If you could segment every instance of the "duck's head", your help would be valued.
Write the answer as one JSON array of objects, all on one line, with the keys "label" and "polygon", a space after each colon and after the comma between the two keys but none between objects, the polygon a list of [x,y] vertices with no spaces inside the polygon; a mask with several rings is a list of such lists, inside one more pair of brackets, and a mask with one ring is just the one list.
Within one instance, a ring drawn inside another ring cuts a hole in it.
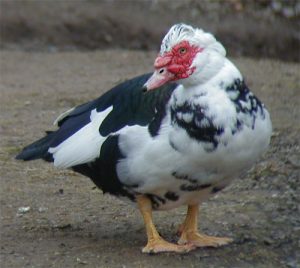
[{"label": "duck's head", "polygon": [[177,24],[171,27],[171,28],[162,41],[160,52],[155,60],[154,65],[155,71],[144,86],[147,91],[158,88],[168,82],[173,81],[177,81],[177,83],[185,85],[193,85],[201,83],[212,77],[223,63],[226,53],[224,47],[215,38],[212,34],[204,32],[202,29],[194,28],[185,24]]}]

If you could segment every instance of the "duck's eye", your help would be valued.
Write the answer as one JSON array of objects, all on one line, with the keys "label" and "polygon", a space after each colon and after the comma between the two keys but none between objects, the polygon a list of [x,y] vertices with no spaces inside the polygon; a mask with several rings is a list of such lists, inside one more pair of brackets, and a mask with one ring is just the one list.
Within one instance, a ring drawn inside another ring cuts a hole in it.
[{"label": "duck's eye", "polygon": [[187,52],[187,48],[183,47],[181,47],[180,49],[179,47],[179,52],[181,55],[186,53]]}]

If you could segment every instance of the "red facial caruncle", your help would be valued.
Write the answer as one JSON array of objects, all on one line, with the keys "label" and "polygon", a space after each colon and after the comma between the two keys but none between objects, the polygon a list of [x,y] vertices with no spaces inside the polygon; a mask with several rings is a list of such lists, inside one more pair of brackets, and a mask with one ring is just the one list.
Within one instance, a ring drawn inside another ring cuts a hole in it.
[{"label": "red facial caruncle", "polygon": [[165,53],[161,56],[157,57],[154,64],[155,69],[159,69],[166,66],[168,71],[174,74],[175,76],[173,80],[182,79],[186,78],[192,74],[195,69],[190,67],[195,57],[198,52],[202,51],[202,49],[198,47],[190,45],[188,41],[183,41],[175,46],[170,51]]},{"label": "red facial caruncle", "polygon": [[154,73],[146,83],[145,86],[148,90],[154,89],[168,82],[187,78],[195,71],[195,67],[191,67],[191,66],[196,55],[204,49],[193,45],[192,45],[187,41],[183,41],[178,44],[174,46],[171,50],[157,57],[154,63],[155,71]]}]

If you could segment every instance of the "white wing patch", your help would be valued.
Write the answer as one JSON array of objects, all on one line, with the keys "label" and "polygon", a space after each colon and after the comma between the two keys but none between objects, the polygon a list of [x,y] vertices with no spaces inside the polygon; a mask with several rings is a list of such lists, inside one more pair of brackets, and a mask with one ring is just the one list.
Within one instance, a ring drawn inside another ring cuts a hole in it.
[{"label": "white wing patch", "polygon": [[101,147],[106,138],[100,135],[99,128],[102,122],[111,111],[112,111],[113,107],[112,106],[101,112],[97,112],[96,109],[92,110],[90,118],[91,122],[86,125],[56,147],[50,147],[48,151],[49,153],[53,154],[54,162],[54,166],[62,168],[68,168],[72,166],[81,164],[89,162],[93,160],[99,156]]}]

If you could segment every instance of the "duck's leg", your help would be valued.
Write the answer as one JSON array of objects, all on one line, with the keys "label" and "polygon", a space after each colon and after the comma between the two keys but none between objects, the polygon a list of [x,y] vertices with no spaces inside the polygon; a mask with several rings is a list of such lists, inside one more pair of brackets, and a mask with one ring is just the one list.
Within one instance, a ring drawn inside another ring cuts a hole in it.
[{"label": "duck's leg", "polygon": [[150,199],[143,195],[139,195],[137,198],[137,202],[141,213],[143,217],[146,228],[147,236],[148,241],[146,246],[142,250],[143,253],[149,253],[170,252],[186,253],[195,248],[196,247],[188,243],[184,245],[179,245],[167,242],[160,236],[155,227],[152,220],[152,205]]},{"label": "duck's leg", "polygon": [[198,214],[199,212],[198,205],[189,205],[188,208],[187,214],[184,222],[179,228],[180,240],[179,238],[178,244],[182,245],[187,243],[191,243],[197,247],[216,247],[220,246],[225,245],[233,241],[231,238],[221,237],[208,236],[203,234],[198,233]]}]

